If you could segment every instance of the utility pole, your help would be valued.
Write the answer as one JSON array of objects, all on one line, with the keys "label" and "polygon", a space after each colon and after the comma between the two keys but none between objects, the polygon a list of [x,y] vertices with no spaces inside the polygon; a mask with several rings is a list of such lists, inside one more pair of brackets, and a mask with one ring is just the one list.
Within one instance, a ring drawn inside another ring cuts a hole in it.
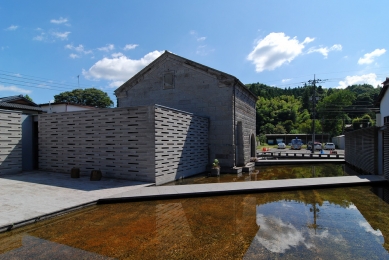
[{"label": "utility pole", "polygon": [[313,94],[311,98],[310,99],[312,100],[313,104],[313,116],[312,131],[313,129],[312,138],[312,142],[311,153],[314,153],[315,149],[315,126],[316,108],[316,103],[319,99],[320,98],[316,96],[316,83],[323,81],[325,80],[317,79],[315,77],[315,73],[314,75],[314,80],[310,80],[308,81],[313,87]]}]

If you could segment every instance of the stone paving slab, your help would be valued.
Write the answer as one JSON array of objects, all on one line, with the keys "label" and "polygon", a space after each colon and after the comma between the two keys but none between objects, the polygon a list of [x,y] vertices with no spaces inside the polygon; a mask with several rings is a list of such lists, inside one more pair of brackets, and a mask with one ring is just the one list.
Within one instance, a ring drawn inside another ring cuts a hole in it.
[{"label": "stone paving slab", "polygon": [[341,185],[351,185],[380,183],[387,183],[387,180],[383,176],[373,175],[361,175],[359,176],[322,177],[318,178],[300,179],[275,180],[255,181],[231,183],[194,184],[190,185],[155,186],[146,187],[140,190],[136,190],[128,191],[105,198],[100,199],[98,203],[110,203],[124,201],[134,201],[156,199],[166,199],[182,197],[208,196],[217,195],[223,195],[240,193],[259,192],[264,192],[291,189],[327,187],[335,187]]},{"label": "stone paving slab", "polygon": [[[76,179],[70,177],[70,174],[54,173],[50,172],[34,171],[11,175],[4,175],[0,176],[0,232],[12,228],[12,225],[17,226],[32,222],[56,213],[64,212],[76,207],[84,205],[96,203],[101,198],[105,198],[116,194],[138,189],[146,186],[153,185],[153,183],[136,182],[134,181],[104,178],[100,181],[90,181],[88,176],[82,176]],[[152,195],[148,189],[142,195]]]}]

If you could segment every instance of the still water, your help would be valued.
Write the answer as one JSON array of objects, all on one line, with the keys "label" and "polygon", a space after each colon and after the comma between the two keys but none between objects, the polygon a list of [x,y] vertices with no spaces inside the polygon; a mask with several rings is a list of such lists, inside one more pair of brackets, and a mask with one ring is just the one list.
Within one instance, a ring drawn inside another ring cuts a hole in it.
[{"label": "still water", "polygon": [[200,174],[182,179],[162,185],[163,186],[177,185],[198,184],[212,183],[233,182],[255,181],[266,180],[292,179],[303,178],[328,177],[345,176],[358,174],[344,164],[336,164],[333,163],[329,164],[315,164],[273,165],[256,167],[255,170],[249,173],[233,174],[222,173],[217,177],[211,177],[206,173]]},{"label": "still water", "polygon": [[329,189],[307,190],[179,199],[124,203],[93,206],[65,215],[0,234],[0,259],[389,259],[389,206],[386,201],[389,197],[389,187],[358,186]]}]

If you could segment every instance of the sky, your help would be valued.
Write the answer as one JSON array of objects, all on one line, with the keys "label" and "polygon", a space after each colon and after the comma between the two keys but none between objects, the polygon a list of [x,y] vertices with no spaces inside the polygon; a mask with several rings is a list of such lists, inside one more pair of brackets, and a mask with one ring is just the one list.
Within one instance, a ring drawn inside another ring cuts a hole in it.
[{"label": "sky", "polygon": [[332,0],[319,1],[253,0],[232,1],[228,0],[134,0],[96,1],[88,0],[78,1],[22,1],[10,0],[0,2],[0,97],[27,94],[38,104],[52,102],[57,94],[79,88],[97,88],[107,93],[116,104],[114,90],[167,50],[175,54],[232,75],[245,84],[257,82],[282,88],[297,87],[314,78],[323,80],[320,84],[326,88],[345,88],[350,85],[367,83],[375,87],[389,77],[389,36],[387,32],[387,13],[389,2],[384,0],[369,1],[355,0],[336,1]]}]

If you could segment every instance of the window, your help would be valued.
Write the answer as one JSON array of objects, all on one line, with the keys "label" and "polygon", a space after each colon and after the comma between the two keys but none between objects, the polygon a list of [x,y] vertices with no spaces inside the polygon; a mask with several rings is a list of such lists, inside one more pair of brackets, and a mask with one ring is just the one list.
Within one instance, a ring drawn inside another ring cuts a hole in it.
[{"label": "window", "polygon": [[163,89],[173,89],[174,87],[174,72],[168,72],[164,74],[163,81]]}]

